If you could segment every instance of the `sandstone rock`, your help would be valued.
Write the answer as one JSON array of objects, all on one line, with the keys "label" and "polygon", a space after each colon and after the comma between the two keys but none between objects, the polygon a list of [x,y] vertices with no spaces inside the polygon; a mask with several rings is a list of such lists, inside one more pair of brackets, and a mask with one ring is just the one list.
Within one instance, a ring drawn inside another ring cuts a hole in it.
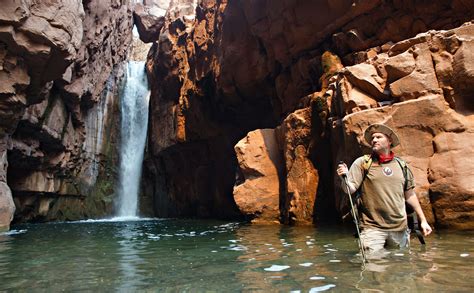
[{"label": "sandstone rock", "polygon": [[429,40],[429,35],[428,33],[424,33],[422,34],[416,36],[416,37],[405,40],[398,42],[392,46],[390,48],[389,53],[388,51],[389,56],[394,56],[406,51],[411,47],[413,47],[418,44],[425,43]]},{"label": "sandstone rock", "polygon": [[248,217],[257,221],[278,221],[280,216],[279,205],[280,184],[279,175],[283,166],[282,165],[281,155],[275,135],[275,130],[271,129],[263,129],[247,133],[247,136],[236,144],[235,149],[239,163],[239,168],[244,180],[242,183],[234,187],[234,198],[241,212]]},{"label": "sandstone rock", "polygon": [[338,90],[336,95],[337,99],[337,104],[341,103],[342,109],[339,110],[342,115],[348,114],[366,109],[377,107],[377,101],[371,96],[361,91],[358,87],[353,87],[346,78],[342,78],[338,81],[336,86]]},{"label": "sandstone rock", "polygon": [[433,63],[430,50],[427,43],[423,43],[414,46],[414,49],[416,68],[412,73],[391,83],[389,87],[392,96],[402,101],[419,97],[426,94],[437,93],[441,93],[433,66]]},{"label": "sandstone rock", "polygon": [[129,58],[130,61],[146,61],[147,59],[148,52],[150,51],[152,44],[147,44],[143,43],[140,39],[134,36]]},{"label": "sandstone rock", "polygon": [[134,22],[137,27],[140,38],[143,42],[147,43],[157,41],[162,27],[163,27],[165,21],[164,14],[161,10],[157,9],[150,8],[140,4],[136,4],[134,11]]},{"label": "sandstone rock", "polygon": [[36,172],[31,173],[25,178],[17,183],[11,183],[11,188],[18,191],[44,192],[51,193],[59,192],[60,188],[60,181],[54,178],[54,175],[47,172],[36,171]]},{"label": "sandstone rock", "polygon": [[49,142],[55,142],[62,149],[62,138],[64,130],[67,125],[68,121],[68,114],[63,101],[58,97],[51,100],[51,105],[48,106],[49,109],[46,116],[42,122],[42,130],[51,138]]},{"label": "sandstone rock", "polygon": [[15,212],[15,205],[12,198],[12,194],[10,189],[6,182],[7,180],[7,170],[8,166],[7,153],[7,141],[8,137],[0,137],[0,232],[8,231]]},{"label": "sandstone rock", "polygon": [[434,138],[434,145],[437,152],[430,160],[429,169],[430,195],[433,211],[440,226],[457,229],[473,229],[474,215],[474,183],[472,179],[474,175],[474,171],[472,167],[474,163],[474,154],[473,150],[474,132],[465,132],[457,133],[441,133]]},{"label": "sandstone rock", "polygon": [[387,81],[392,82],[411,73],[415,68],[415,60],[412,53],[408,51],[402,53],[389,58],[385,64],[385,69],[387,73]]},{"label": "sandstone rock", "polygon": [[4,182],[0,180],[0,232],[8,231],[10,226],[10,222],[12,221],[15,210],[15,206],[12,197],[11,191],[8,185]]},{"label": "sandstone rock", "polygon": [[311,132],[311,108],[307,108],[298,110],[288,116],[281,125],[281,136],[280,140],[283,147],[283,154],[285,159],[286,173],[286,182],[281,204],[282,222],[289,224],[311,224],[313,221],[316,197],[316,191],[318,187],[319,179],[318,172],[311,161],[308,157],[312,133]]},{"label": "sandstone rock", "polygon": [[[7,135],[9,165],[8,170],[8,182],[15,201],[22,203],[21,197],[31,197],[27,204],[17,206],[18,221],[39,219],[59,219],[65,207],[49,209],[48,200],[42,197],[46,193],[48,198],[53,198],[51,205],[56,204],[58,195],[78,196],[74,202],[78,211],[75,216],[103,214],[105,210],[111,210],[111,204],[96,205],[105,192],[114,193],[103,186],[94,187],[82,177],[93,178],[81,170],[82,164],[88,157],[82,145],[86,136],[92,136],[99,132],[98,125],[85,125],[84,119],[92,106],[105,96],[104,88],[113,88],[120,75],[112,71],[127,55],[131,37],[132,21],[130,6],[114,0],[96,1],[61,0],[36,2],[26,1],[10,1],[3,6],[0,16],[0,136]],[[100,177],[106,166],[104,160],[113,160],[113,139],[117,134],[110,130],[114,120],[109,117],[102,117],[101,125],[107,138],[107,149],[96,154]],[[113,180],[109,178],[101,178],[100,183]],[[93,206],[94,211],[83,211]],[[90,206],[84,202],[94,202]],[[114,100],[118,91],[116,87]]]},{"label": "sandstone rock", "polygon": [[473,99],[474,89],[474,85],[472,81],[474,77],[474,36],[471,35],[471,39],[464,41],[461,46],[454,55],[453,64],[453,88],[458,94],[459,99],[456,102],[456,108],[463,110],[474,111],[474,103]]},{"label": "sandstone rock", "polygon": [[[338,158],[342,158],[344,153],[349,154],[351,162],[358,156],[369,151],[365,146],[363,132],[367,126],[373,123],[383,123],[388,125],[396,131],[401,141],[401,146],[394,149],[395,153],[407,161],[415,176],[416,186],[416,192],[419,198],[426,216],[432,223],[436,220],[432,212],[433,196],[432,178],[427,177],[428,172],[433,169],[440,169],[441,165],[432,166],[435,158],[440,153],[447,152],[442,148],[438,149],[434,143],[438,135],[458,135],[462,137],[471,126],[470,122],[449,107],[442,96],[430,96],[395,104],[389,107],[373,109],[348,115],[344,119],[346,141],[355,141],[361,148],[355,148],[351,145],[346,145],[346,149],[340,151]],[[450,193],[443,193],[438,197],[448,201],[451,197]],[[465,187],[457,189],[453,187],[456,191],[464,192]],[[465,146],[469,147],[468,139],[465,139]],[[448,221],[442,220],[444,224],[449,225]],[[455,150],[459,145],[453,144]]]},{"label": "sandstone rock", "polygon": [[[72,73],[73,78],[70,84],[63,85],[62,90],[67,98],[74,107],[78,107],[79,101],[88,108],[98,101],[108,79],[112,72],[114,65],[118,64],[126,58],[132,39],[132,26],[133,20],[131,14],[131,7],[127,5],[117,4],[112,0],[105,1],[90,1],[84,7],[85,15],[83,23],[84,31],[83,39],[75,60],[75,67],[77,70]],[[81,117],[75,117],[75,119],[81,121]]]},{"label": "sandstone rock", "polygon": [[7,155],[7,137],[2,137],[0,140],[0,182],[6,182],[7,180],[7,170],[8,166]]},{"label": "sandstone rock", "polygon": [[30,79],[26,71],[26,67],[23,63],[21,59],[5,54],[3,61],[1,65],[2,71],[0,71],[0,80],[1,84],[0,93],[10,95],[15,94],[17,89],[21,91],[22,90],[24,91],[29,84],[30,83]]},{"label": "sandstone rock", "polygon": [[[351,1],[205,1],[193,8],[171,7],[157,43],[152,47],[147,64],[152,86],[150,129],[150,182],[163,180],[164,189],[156,186],[156,197],[165,207],[158,209],[194,215],[186,201],[196,201],[207,196],[192,189],[197,173],[192,170],[203,163],[190,163],[183,158],[194,150],[200,153],[204,145],[219,138],[233,145],[251,130],[275,127],[297,108],[307,106],[307,100],[300,99],[325,87],[320,96],[327,92],[327,110],[317,114],[330,119],[313,126],[319,140],[329,139],[321,134],[328,131],[324,126],[336,123],[347,114],[357,111],[378,121],[378,106],[385,106],[405,100],[445,94],[451,91],[451,101],[459,99],[451,82],[438,86],[432,57],[444,51],[454,56],[462,41],[454,36],[455,32],[433,31],[416,36],[422,30],[436,29],[446,30],[472,18],[473,11],[460,9],[461,5],[457,4],[448,9],[450,2],[413,3],[408,1],[364,1],[355,3]],[[362,72],[345,76],[345,82],[341,76],[329,86],[319,81],[322,74],[320,58],[322,51],[329,48],[339,54],[347,65],[365,68]],[[427,170],[427,158],[413,158],[421,177]],[[430,211],[427,179],[418,189],[423,188],[424,208]],[[334,176],[328,162],[323,170],[318,169],[318,176],[326,176],[328,182]],[[232,156],[223,156],[229,160],[219,164],[232,173]],[[158,171],[165,157],[167,166],[172,172]],[[422,133],[424,138],[430,135],[422,126],[412,126]],[[303,154],[308,148],[304,143],[304,150],[300,147],[294,148]],[[325,11],[324,15],[315,17],[314,11]],[[220,152],[224,153],[228,150],[222,142]],[[348,153],[362,152],[359,146]],[[230,190],[232,181],[227,188],[219,186],[219,190]],[[227,198],[225,191],[215,198]],[[412,119],[418,117],[414,114],[404,113]],[[413,55],[415,69],[410,59],[408,53]],[[434,35],[440,35],[440,42],[434,40]],[[386,60],[392,59],[392,64],[385,66]],[[330,150],[324,149],[323,153],[329,156]],[[324,192],[332,194],[329,186]],[[463,34],[468,36],[468,29],[464,29]],[[390,97],[389,84],[394,95]],[[430,148],[422,148],[427,154]],[[400,81],[405,78],[407,86]],[[352,142],[353,138],[340,144]],[[412,129],[412,134],[421,134]]]},{"label": "sandstone rock", "polygon": [[438,54],[433,54],[433,60],[435,63],[435,69],[437,78],[440,86],[443,87],[450,86],[454,80],[452,80],[453,74],[453,56],[449,52],[443,51]]},{"label": "sandstone rock", "polygon": [[345,67],[344,74],[353,86],[354,86],[365,92],[376,99],[379,100],[386,98],[383,87],[384,87],[384,81],[379,77],[377,72],[374,66],[370,64],[360,64],[352,66]]},{"label": "sandstone rock", "polygon": [[22,110],[27,106],[27,100],[24,93],[30,82],[30,79],[23,58],[14,56],[5,49],[0,46],[0,93],[2,97],[0,99],[0,135],[7,133],[11,134],[18,123],[22,114]]},{"label": "sandstone rock", "polygon": [[16,1],[9,1],[2,4],[2,9],[0,12],[0,22],[13,23],[17,24],[19,23],[30,15],[30,5],[29,1],[20,1],[20,4]]}]

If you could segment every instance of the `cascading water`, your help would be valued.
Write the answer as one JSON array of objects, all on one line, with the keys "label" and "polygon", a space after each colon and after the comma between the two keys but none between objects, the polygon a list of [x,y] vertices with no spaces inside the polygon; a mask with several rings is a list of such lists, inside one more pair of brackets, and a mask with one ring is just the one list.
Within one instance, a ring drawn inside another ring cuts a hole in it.
[{"label": "cascading water", "polygon": [[120,159],[119,186],[118,190],[119,196],[118,209],[117,216],[127,218],[137,217],[138,195],[147,130],[148,116],[148,108],[150,92],[148,88],[148,84],[145,69],[145,63],[141,61],[129,61],[127,65],[127,72],[125,80],[125,84],[121,96],[121,140]]}]

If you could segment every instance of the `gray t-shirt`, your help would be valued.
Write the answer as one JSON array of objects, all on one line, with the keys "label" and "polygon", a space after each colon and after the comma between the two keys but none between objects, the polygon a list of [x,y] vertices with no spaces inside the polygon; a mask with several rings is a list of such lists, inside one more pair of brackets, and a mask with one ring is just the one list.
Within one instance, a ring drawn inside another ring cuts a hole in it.
[{"label": "gray t-shirt", "polygon": [[401,231],[406,229],[407,225],[405,206],[405,197],[404,192],[415,187],[413,176],[408,168],[406,182],[400,165],[395,159],[387,163],[379,164],[375,159],[372,163],[364,180],[364,157],[359,157],[352,165],[349,171],[348,180],[358,189],[362,182],[361,193],[361,199],[362,203],[359,208],[360,222],[362,228],[374,228],[387,231]]}]

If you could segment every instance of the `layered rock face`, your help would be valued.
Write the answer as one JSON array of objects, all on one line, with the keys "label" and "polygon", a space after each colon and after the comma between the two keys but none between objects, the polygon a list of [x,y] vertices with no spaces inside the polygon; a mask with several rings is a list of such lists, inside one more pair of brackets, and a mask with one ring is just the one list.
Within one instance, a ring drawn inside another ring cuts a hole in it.
[{"label": "layered rock face", "polygon": [[0,117],[0,156],[6,168],[0,168],[0,178],[2,182],[2,198],[11,189],[17,210],[17,220],[40,219],[71,219],[105,212],[106,203],[101,199],[95,199],[95,203],[88,202],[88,196],[94,187],[98,176],[101,162],[112,159],[111,151],[103,147],[110,137],[112,141],[117,136],[110,133],[114,119],[118,91],[114,87],[120,75],[120,69],[112,70],[126,57],[131,39],[132,18],[131,9],[120,1],[87,1],[65,0],[60,1],[8,1],[2,4],[0,15]]},{"label": "layered rock face", "polygon": [[[419,154],[416,148],[398,150],[416,170],[418,192],[426,213],[441,226],[468,227],[469,212],[441,216],[451,195],[462,189],[463,207],[469,206],[469,186],[440,191],[447,187],[440,180],[445,173],[431,172],[429,161],[436,155],[432,142],[447,142],[436,136],[447,133],[453,135],[473,131],[468,121],[472,111],[468,97],[472,95],[469,64],[470,29],[466,26],[447,32],[430,32],[414,37],[429,30],[454,29],[472,18],[474,9],[469,1],[437,1],[430,3],[419,1],[209,1],[171,1],[158,37],[149,54],[147,65],[152,86],[149,150],[145,173],[150,186],[146,192],[154,195],[157,216],[232,216],[237,211],[250,218],[276,220],[285,223],[305,223],[336,217],[339,193],[333,167],[340,158],[350,161],[367,150],[360,146],[361,132],[372,122],[386,122],[402,132],[402,140],[412,141],[417,130],[426,136],[426,140],[415,140],[422,151],[429,145],[434,151]],[[443,114],[445,124],[430,125],[436,121],[413,113],[400,120],[391,118],[394,114],[425,107],[427,103],[438,109],[434,113]],[[444,145],[443,150],[443,159],[451,156],[451,148]],[[324,57],[325,50],[331,51],[343,60],[329,54]],[[458,78],[455,68],[467,73]],[[457,150],[466,140],[458,139]],[[282,158],[279,166],[272,157]],[[452,126],[451,119],[459,122],[459,126]]]},{"label": "layered rock face", "polygon": [[[417,184],[416,191],[425,212],[432,222],[436,222],[439,226],[472,229],[474,190],[471,178],[474,174],[474,170],[468,166],[474,163],[472,153],[473,144],[474,118],[472,77],[474,70],[473,59],[469,57],[474,37],[474,24],[469,23],[456,29],[440,32],[429,32],[393,45],[386,52],[382,49],[366,62],[345,68],[330,86],[336,92],[329,98],[333,106],[331,112],[343,118],[341,126],[335,119],[331,129],[334,134],[333,147],[339,149],[335,157],[350,160],[361,154],[361,150],[350,146],[363,145],[363,131],[370,123],[383,123],[393,127],[402,141],[401,146],[394,150],[407,160],[415,176]],[[344,136],[336,136],[342,128]]]}]

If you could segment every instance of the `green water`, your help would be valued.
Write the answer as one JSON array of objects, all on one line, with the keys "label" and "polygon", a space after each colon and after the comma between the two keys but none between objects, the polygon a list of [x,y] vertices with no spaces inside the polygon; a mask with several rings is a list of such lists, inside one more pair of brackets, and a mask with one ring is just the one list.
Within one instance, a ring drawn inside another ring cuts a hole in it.
[{"label": "green water", "polygon": [[0,234],[0,291],[70,291],[131,292],[140,291],[163,292],[234,292],[239,291],[276,292],[316,292],[320,291],[349,292],[472,292],[474,288],[474,272],[472,259],[474,255],[474,233],[442,233],[431,236],[427,239],[427,244],[424,248],[412,238],[412,249],[389,251],[383,258],[373,261],[362,271],[355,239],[351,237],[351,231],[338,227],[332,228],[261,226],[211,221],[171,220],[146,220],[131,222],[84,222],[28,225],[16,226],[8,234]]}]

